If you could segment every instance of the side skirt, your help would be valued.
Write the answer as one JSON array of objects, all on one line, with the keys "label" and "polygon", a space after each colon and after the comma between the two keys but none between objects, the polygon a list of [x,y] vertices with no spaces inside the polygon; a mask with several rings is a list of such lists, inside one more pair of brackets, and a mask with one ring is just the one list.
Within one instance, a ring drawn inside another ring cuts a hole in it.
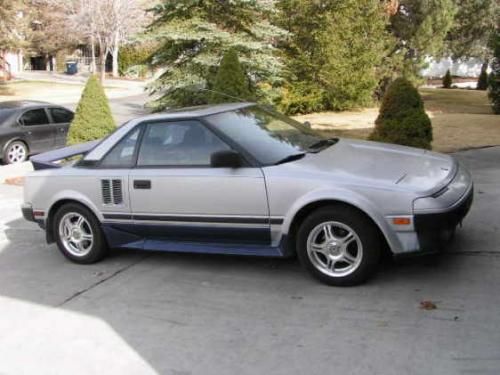
[{"label": "side skirt", "polygon": [[281,246],[275,247],[263,244],[236,243],[218,242],[199,242],[184,240],[174,240],[163,238],[144,238],[133,233],[126,231],[121,228],[119,230],[114,224],[103,224],[102,227],[110,248],[116,248],[171,252],[194,253],[221,254],[232,255],[260,256],[269,257],[283,257],[286,255],[282,250]]}]

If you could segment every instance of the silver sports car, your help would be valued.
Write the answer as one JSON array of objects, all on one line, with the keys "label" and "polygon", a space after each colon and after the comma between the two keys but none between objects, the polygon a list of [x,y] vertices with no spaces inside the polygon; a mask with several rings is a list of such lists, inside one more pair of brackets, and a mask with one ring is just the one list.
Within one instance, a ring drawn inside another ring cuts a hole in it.
[{"label": "silver sports car", "polygon": [[[473,186],[469,172],[450,156],[408,147],[345,139],[323,139],[307,126],[251,102],[197,107],[147,116],[126,123],[105,139],[45,153],[31,158],[36,170],[28,175],[25,182],[23,212],[25,218],[36,222],[45,229],[48,243],[55,242],[66,257],[77,263],[91,263],[100,260],[110,248],[124,248],[191,253],[195,252],[280,257],[296,254],[304,267],[320,280],[333,285],[351,285],[361,283],[373,274],[383,251],[398,255],[439,250],[469,210],[473,195]],[[57,162],[79,154],[83,155],[79,160],[64,164]]]}]

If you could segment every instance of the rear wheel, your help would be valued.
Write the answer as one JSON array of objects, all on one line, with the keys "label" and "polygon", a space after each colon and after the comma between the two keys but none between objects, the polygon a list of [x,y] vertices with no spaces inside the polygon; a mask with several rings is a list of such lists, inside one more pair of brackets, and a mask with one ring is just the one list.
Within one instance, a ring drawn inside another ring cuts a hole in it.
[{"label": "rear wheel", "polygon": [[330,206],[316,210],[306,218],[299,229],[297,240],[297,254],[303,266],[315,277],[321,281],[330,285],[343,286],[356,285],[362,283],[376,272],[381,252],[381,246],[379,232],[370,219],[356,209],[341,205],[336,206]]},{"label": "rear wheel", "polygon": [[95,216],[86,208],[78,204],[70,203],[62,206],[55,215],[54,220],[54,232],[59,250],[61,251],[63,255],[75,263],[86,264],[94,263],[102,259],[108,253],[108,248],[99,222]]},{"label": "rear wheel", "polygon": [[4,164],[11,164],[20,163],[26,161],[28,157],[28,151],[27,147],[25,143],[21,141],[15,141],[11,143],[6,147],[3,157]]}]

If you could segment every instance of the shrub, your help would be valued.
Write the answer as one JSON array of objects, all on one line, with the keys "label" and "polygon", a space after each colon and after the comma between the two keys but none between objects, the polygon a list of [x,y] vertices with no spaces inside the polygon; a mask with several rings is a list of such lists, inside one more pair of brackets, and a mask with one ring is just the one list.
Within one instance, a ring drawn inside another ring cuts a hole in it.
[{"label": "shrub", "polygon": [[497,31],[493,42],[494,44],[494,58],[492,64],[492,71],[489,78],[488,95],[492,104],[492,109],[495,114],[500,114],[500,31]]},{"label": "shrub", "polygon": [[450,89],[452,85],[452,77],[449,69],[446,73],[442,80],[443,88]]},{"label": "shrub", "polygon": [[232,102],[242,100],[252,100],[253,96],[250,87],[246,73],[238,58],[237,52],[233,49],[230,49],[224,54],[210,89],[215,92],[212,92],[209,99],[211,103],[215,103]]},{"label": "shrub", "polygon": [[116,126],[111,113],[108,101],[101,84],[94,74],[88,80],[84,89],[76,110],[75,116],[70,126],[68,137],[68,144],[77,144],[102,138],[115,130]]},{"label": "shrub", "polygon": [[487,90],[488,86],[488,78],[487,69],[488,65],[487,64],[483,64],[481,68],[481,72],[479,76],[476,89],[479,90]]},{"label": "shrub", "polygon": [[[145,65],[148,61],[154,49],[151,45],[138,45],[130,44],[124,46],[120,48],[118,59],[119,67],[119,73],[121,76],[125,76],[130,68],[137,66],[143,66],[143,70]],[[142,72],[139,76],[145,75],[147,72]]]},{"label": "shrub", "polygon": [[408,81],[402,78],[398,78],[389,86],[385,94],[380,108],[380,112],[375,123],[375,128],[370,137],[371,140],[398,144],[428,149],[431,149],[432,133],[432,128],[431,121],[425,112],[423,102],[420,95],[415,87]]}]

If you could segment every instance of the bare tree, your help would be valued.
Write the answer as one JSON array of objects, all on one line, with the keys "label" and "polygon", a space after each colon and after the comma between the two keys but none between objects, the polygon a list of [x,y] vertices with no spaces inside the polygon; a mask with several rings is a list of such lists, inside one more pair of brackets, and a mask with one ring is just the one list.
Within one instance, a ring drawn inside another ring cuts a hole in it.
[{"label": "bare tree", "polygon": [[136,33],[143,28],[148,20],[145,10],[146,4],[146,0],[111,0],[113,4],[114,31],[113,40],[111,51],[112,55],[113,68],[112,73],[113,77],[118,77],[119,73],[118,68],[118,56],[120,47],[124,41],[126,41],[132,34]]},{"label": "bare tree", "polygon": [[100,70],[99,68],[101,82],[105,80],[106,58],[111,53],[113,64],[113,77],[118,76],[118,59],[119,49],[123,42],[133,33],[139,31],[146,21],[146,13],[144,9],[146,5],[145,0],[75,0],[73,21],[76,26],[83,30],[91,47],[93,59],[91,63],[91,71],[96,72],[95,52],[97,45],[99,50]]}]

